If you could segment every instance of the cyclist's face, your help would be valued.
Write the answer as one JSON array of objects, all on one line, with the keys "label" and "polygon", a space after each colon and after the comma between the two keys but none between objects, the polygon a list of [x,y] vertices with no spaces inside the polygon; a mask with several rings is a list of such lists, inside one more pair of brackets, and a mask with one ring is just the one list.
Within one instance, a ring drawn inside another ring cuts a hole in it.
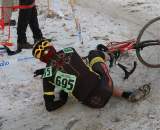
[{"label": "cyclist's face", "polygon": [[46,49],[42,51],[42,56],[41,54],[40,60],[43,62],[48,63],[48,62],[56,53],[56,51],[54,47],[53,46],[49,46],[45,48]]}]

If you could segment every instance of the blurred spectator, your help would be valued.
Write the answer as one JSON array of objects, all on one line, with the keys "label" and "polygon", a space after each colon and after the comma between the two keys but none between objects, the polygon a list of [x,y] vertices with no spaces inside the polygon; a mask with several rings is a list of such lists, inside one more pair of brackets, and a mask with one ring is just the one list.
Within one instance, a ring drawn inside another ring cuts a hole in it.
[{"label": "blurred spectator", "polygon": [[35,4],[35,0],[19,0],[20,5],[28,5],[33,7],[25,9],[20,9],[19,14],[18,22],[17,33],[18,37],[17,42],[17,50],[25,49],[29,49],[33,47],[33,45],[29,44],[27,41],[26,32],[28,24],[29,25],[31,30],[33,34],[34,42],[36,42],[43,38],[43,36],[41,30],[40,31],[37,15],[37,10]]}]

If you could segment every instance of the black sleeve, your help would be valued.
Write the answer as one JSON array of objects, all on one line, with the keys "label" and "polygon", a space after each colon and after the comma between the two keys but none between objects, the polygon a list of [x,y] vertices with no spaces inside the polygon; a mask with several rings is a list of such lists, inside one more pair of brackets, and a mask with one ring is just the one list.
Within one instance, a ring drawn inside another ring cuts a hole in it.
[{"label": "black sleeve", "polygon": [[60,91],[59,96],[59,100],[54,101],[55,97],[54,91],[55,87],[55,86],[50,83],[47,79],[43,79],[43,86],[44,96],[45,104],[47,111],[51,111],[55,110],[60,107],[64,105],[67,101],[68,97],[68,94],[63,91]]}]

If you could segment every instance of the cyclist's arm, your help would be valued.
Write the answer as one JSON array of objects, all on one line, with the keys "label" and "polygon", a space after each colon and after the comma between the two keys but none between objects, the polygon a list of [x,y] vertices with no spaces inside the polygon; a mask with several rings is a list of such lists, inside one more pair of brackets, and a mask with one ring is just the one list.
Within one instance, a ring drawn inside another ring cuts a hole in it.
[{"label": "cyclist's arm", "polygon": [[59,95],[59,99],[55,101],[55,96],[54,92],[55,86],[50,83],[45,79],[43,79],[43,88],[44,94],[45,106],[47,110],[48,111],[52,111],[57,109],[64,105],[67,101],[68,97],[68,94],[63,91],[60,91]]}]

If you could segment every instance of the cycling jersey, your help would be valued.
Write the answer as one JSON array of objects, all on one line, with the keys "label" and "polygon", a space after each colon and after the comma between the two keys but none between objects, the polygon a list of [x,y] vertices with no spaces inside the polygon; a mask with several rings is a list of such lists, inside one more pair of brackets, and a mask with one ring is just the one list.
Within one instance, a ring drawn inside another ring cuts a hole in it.
[{"label": "cycling jersey", "polygon": [[[44,94],[45,104],[48,111],[54,110],[60,107],[66,103],[69,94],[73,95],[77,100],[86,105],[93,108],[100,108],[102,107],[107,103],[111,96],[113,87],[112,81],[108,73],[108,70],[104,62],[104,57],[101,57],[101,55],[97,55],[97,50],[93,54],[92,52],[93,57],[91,58],[92,66],[91,68],[86,65],[81,58],[73,48],[65,48],[57,53],[53,58],[52,57],[47,65],[47,66],[43,71],[43,84]],[[61,91],[59,93],[59,100],[55,100],[55,95],[54,91],[57,86]]]}]

